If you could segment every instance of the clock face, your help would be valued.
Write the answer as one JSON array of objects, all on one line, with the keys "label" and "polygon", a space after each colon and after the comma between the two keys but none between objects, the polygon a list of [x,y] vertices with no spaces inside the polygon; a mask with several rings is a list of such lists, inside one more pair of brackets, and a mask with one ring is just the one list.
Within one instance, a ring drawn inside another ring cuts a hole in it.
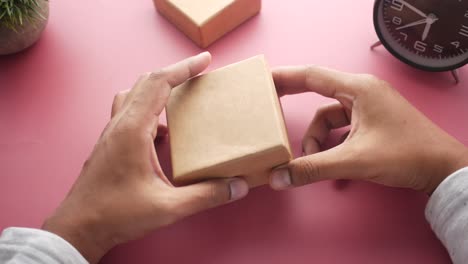
[{"label": "clock face", "polygon": [[391,53],[401,60],[420,69],[432,71],[442,71],[451,70],[465,65],[468,61],[468,0],[376,0],[374,12],[374,25],[381,41]]}]

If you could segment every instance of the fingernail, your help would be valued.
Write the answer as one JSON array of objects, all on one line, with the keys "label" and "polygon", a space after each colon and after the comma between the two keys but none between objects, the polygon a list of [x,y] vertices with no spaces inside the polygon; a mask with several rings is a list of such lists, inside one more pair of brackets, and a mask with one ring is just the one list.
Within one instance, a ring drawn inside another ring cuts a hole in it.
[{"label": "fingernail", "polygon": [[280,169],[273,171],[273,172],[271,176],[271,187],[276,190],[283,190],[289,188],[291,185],[291,179],[290,174],[288,169]]},{"label": "fingernail", "polygon": [[210,52],[206,51],[203,52],[198,54],[197,56],[208,56],[206,55],[211,56]]},{"label": "fingernail", "polygon": [[245,180],[239,179],[234,179],[229,183],[230,187],[230,199],[231,201],[240,199],[244,197],[248,194],[249,188],[249,187]]}]

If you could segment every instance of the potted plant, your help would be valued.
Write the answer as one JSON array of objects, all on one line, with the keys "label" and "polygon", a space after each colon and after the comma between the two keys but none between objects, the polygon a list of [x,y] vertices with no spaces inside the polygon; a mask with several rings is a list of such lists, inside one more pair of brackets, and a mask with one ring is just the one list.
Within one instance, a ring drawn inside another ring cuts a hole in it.
[{"label": "potted plant", "polygon": [[39,38],[47,23],[49,12],[48,0],[0,0],[0,55],[12,54],[23,50],[34,44]]}]

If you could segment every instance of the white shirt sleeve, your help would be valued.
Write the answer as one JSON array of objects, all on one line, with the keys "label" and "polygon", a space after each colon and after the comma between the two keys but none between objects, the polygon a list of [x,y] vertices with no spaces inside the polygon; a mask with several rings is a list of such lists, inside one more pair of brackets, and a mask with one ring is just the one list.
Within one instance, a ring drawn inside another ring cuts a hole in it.
[{"label": "white shirt sleeve", "polygon": [[468,167],[455,172],[443,181],[432,195],[426,208],[426,217],[438,237],[447,249],[454,264],[464,264],[468,263],[468,178]]},{"label": "white shirt sleeve", "polygon": [[21,228],[7,228],[2,233],[0,237],[0,263],[5,264],[79,264],[89,264],[74,247],[62,238],[52,233],[37,229]]},{"label": "white shirt sleeve", "polygon": [[[435,191],[430,199],[426,209],[426,217],[435,233],[446,247],[454,264],[468,264],[468,167],[454,173],[444,180]],[[8,228],[3,231],[0,237],[0,263],[6,264],[89,264],[74,247],[62,238],[54,234],[42,230],[23,228]]]}]

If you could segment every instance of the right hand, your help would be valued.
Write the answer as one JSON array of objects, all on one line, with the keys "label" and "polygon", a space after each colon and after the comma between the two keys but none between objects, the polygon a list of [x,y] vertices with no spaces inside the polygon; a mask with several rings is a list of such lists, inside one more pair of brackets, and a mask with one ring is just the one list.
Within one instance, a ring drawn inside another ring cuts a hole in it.
[{"label": "right hand", "polygon": [[[468,151],[466,147],[434,124],[430,120],[417,110],[387,83],[369,75],[350,74],[313,66],[280,68],[272,72],[280,96],[308,92],[315,92],[324,96],[336,99],[337,103],[320,108],[307,131],[303,141],[304,156],[290,162],[286,168],[281,168],[273,171],[270,178],[272,188],[280,190],[295,186],[299,186],[323,180],[336,179],[348,179],[365,180],[389,186],[410,188],[431,194],[449,174],[468,165]],[[323,152],[321,147],[332,129],[348,126],[351,125],[350,133],[344,142],[336,147]]]}]

